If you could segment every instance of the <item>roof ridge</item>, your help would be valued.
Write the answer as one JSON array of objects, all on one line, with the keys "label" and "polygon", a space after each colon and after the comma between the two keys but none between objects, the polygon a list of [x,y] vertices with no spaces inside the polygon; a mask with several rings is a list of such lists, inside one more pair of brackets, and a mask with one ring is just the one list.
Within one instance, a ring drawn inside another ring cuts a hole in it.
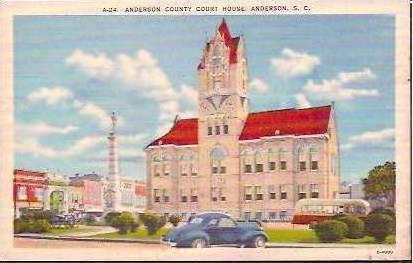
[{"label": "roof ridge", "polygon": [[307,110],[321,108],[327,107],[331,107],[331,105],[325,105],[321,106],[312,107],[302,108],[294,108],[296,107],[281,109],[264,110],[263,111],[251,112],[248,114],[256,114],[268,112],[276,112],[283,111],[300,110]]}]

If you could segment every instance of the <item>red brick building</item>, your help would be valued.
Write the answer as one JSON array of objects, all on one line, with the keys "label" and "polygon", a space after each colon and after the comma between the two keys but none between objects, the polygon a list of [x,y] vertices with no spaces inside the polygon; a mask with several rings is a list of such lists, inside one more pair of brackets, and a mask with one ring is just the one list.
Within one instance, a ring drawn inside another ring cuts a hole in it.
[{"label": "red brick building", "polygon": [[14,203],[15,217],[19,217],[22,211],[28,209],[43,209],[44,203],[44,196],[45,182],[47,178],[46,173],[26,170],[14,169],[14,186],[13,197]]}]

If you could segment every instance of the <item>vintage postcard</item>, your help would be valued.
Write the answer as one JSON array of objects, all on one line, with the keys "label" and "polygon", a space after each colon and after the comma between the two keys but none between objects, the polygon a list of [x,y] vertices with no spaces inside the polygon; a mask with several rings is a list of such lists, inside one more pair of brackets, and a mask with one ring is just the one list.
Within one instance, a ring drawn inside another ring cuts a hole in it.
[{"label": "vintage postcard", "polygon": [[0,90],[1,260],[245,260],[297,261],[316,260],[411,260],[411,136],[410,7],[408,1],[381,0],[363,1],[243,1],[5,1],[0,3],[1,53]]}]

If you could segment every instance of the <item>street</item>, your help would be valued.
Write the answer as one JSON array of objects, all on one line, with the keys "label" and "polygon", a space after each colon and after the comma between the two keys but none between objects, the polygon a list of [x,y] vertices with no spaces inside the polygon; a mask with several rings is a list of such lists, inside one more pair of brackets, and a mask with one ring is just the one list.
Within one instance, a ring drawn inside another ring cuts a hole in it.
[{"label": "street", "polygon": [[[338,259],[342,258],[358,260],[365,259],[384,259],[390,255],[377,254],[379,250],[394,250],[394,246],[390,245],[359,245],[355,246],[347,245],[330,244],[324,247],[312,247],[301,244],[280,244],[271,248],[257,249],[226,247],[216,247],[204,249],[192,249],[174,248],[158,244],[126,243],[87,241],[68,241],[39,239],[19,238],[14,238],[14,248],[31,248],[46,249],[53,248],[53,250],[43,250],[49,252],[46,258],[75,259],[80,257],[84,259],[93,258],[104,260],[105,258],[137,260],[161,260],[184,259],[210,260],[214,259],[237,260],[295,260],[302,259],[304,255],[307,260],[318,259],[317,255],[323,255],[323,259]],[[62,253],[62,251],[72,251],[72,247],[77,253]],[[43,256],[42,252],[36,253],[37,258]],[[32,259],[31,255],[25,254],[25,258]],[[50,257],[51,253],[55,256]],[[351,248],[351,254],[348,252]]]}]

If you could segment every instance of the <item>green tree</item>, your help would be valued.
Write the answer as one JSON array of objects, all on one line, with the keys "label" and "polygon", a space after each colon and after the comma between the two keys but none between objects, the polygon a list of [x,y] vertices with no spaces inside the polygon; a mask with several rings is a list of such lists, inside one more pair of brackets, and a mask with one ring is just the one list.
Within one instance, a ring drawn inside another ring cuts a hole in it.
[{"label": "green tree", "polygon": [[380,199],[384,198],[387,202],[384,206],[394,208],[395,204],[395,195],[396,169],[396,163],[388,161],[383,165],[379,165],[370,170],[367,178],[363,179],[364,188],[364,192],[367,199]]}]

